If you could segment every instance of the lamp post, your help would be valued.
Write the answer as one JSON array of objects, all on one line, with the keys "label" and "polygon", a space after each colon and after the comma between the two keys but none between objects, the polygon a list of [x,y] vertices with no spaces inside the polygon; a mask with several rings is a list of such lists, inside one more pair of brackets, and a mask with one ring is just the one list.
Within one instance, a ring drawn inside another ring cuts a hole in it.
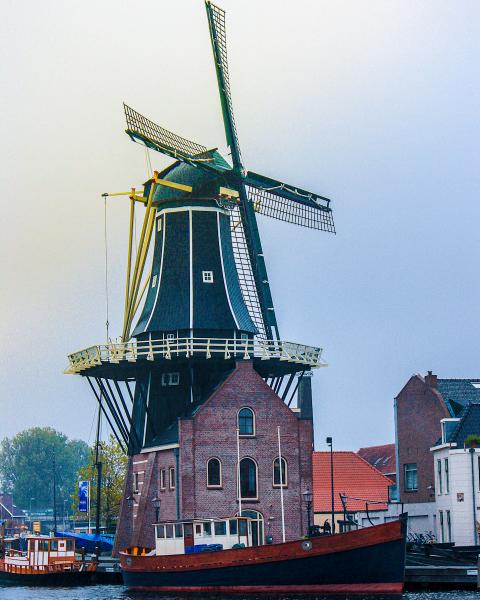
[{"label": "lamp post", "polygon": [[330,457],[331,491],[331,516],[332,524],[331,533],[334,534],[335,532],[335,520],[334,497],[334,482],[333,459],[333,437],[327,437],[326,440],[327,445],[329,445],[330,449]]},{"label": "lamp post", "polygon": [[307,488],[307,490],[303,492],[302,496],[306,506],[307,514],[307,536],[309,535],[310,531],[311,514],[312,500],[312,492],[310,492]]},{"label": "lamp post", "polygon": [[29,516],[30,520],[30,528],[31,530],[33,526],[32,511],[32,501],[36,499],[33,497],[31,497],[30,500]]},{"label": "lamp post", "polygon": [[160,513],[161,500],[158,496],[154,496],[156,497],[152,498],[152,503],[154,507],[155,511],[155,523],[159,523]]}]

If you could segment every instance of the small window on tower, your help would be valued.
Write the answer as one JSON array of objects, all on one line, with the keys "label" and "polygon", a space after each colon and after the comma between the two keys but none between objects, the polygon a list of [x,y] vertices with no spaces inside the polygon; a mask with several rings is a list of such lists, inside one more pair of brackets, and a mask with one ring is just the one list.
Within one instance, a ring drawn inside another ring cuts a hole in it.
[{"label": "small window on tower", "polygon": [[152,279],[152,288],[155,288],[157,283],[157,275],[154,275]]},{"label": "small window on tower", "polygon": [[206,283],[213,283],[213,271],[204,271],[202,272],[203,278],[203,282]]},{"label": "small window on tower", "polygon": [[175,489],[175,468],[173,467],[169,467],[169,487],[171,490]]},{"label": "small window on tower", "polygon": [[159,218],[157,220],[157,230],[159,233],[162,229],[162,220],[163,219]]},{"label": "small window on tower", "polygon": [[133,493],[139,493],[139,474],[138,472],[134,472],[133,475]]},{"label": "small window on tower", "polygon": [[164,373],[162,374],[161,385],[165,387],[166,386],[175,386],[179,385],[180,379],[180,375],[177,371],[173,373]]}]

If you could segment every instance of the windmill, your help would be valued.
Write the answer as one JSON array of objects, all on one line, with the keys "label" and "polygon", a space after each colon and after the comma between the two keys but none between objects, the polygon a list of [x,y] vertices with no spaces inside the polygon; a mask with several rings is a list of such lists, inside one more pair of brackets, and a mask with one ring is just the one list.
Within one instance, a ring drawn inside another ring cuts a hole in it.
[{"label": "windmill", "polygon": [[[125,104],[126,132],[132,140],[172,158],[175,162],[145,182],[143,189],[104,195],[127,195],[130,199],[130,227],[127,260],[124,320],[121,341],[91,347],[69,355],[69,372],[85,376],[120,442],[132,454],[143,448],[168,441],[177,419],[205,400],[236,360],[252,360],[257,371],[289,405],[296,391],[295,377],[323,365],[320,348],[281,341],[256,218],[260,214],[308,228],[335,233],[329,198],[244,169],[233,111],[228,69],[224,10],[207,0],[206,7],[227,143],[230,150],[231,165],[220,153],[168,131]],[[135,206],[139,203],[146,207],[135,259],[132,254]],[[143,277],[152,236],[155,240],[151,272]],[[134,327],[133,322],[147,292],[141,313]]]}]

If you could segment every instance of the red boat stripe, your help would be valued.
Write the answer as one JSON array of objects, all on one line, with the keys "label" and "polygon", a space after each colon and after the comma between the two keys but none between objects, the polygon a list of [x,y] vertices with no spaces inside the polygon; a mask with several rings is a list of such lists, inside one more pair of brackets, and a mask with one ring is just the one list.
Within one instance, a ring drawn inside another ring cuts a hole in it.
[{"label": "red boat stripe", "polygon": [[144,591],[149,591],[185,593],[259,593],[264,594],[287,593],[318,594],[316,593],[329,594],[368,594],[372,595],[393,594],[401,594],[403,591],[403,583],[367,583],[365,584],[340,584],[306,585],[236,586],[141,586],[134,585],[129,588],[133,590]]}]

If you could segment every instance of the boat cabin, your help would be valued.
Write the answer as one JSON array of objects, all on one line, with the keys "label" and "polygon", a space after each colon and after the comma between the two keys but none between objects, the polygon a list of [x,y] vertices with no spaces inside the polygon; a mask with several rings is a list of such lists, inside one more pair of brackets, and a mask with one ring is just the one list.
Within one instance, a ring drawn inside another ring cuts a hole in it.
[{"label": "boat cabin", "polygon": [[7,550],[4,559],[4,569],[7,571],[17,572],[30,571],[46,571],[62,569],[68,570],[76,560],[75,553],[75,540],[63,538],[31,537],[28,539],[27,552],[22,552],[15,550]]},{"label": "boat cabin", "polygon": [[197,519],[185,521],[166,522],[155,524],[155,530],[156,546],[155,551],[156,555],[170,555],[212,551],[225,549],[247,547],[252,545],[252,519],[245,517],[232,517],[224,519]]}]

